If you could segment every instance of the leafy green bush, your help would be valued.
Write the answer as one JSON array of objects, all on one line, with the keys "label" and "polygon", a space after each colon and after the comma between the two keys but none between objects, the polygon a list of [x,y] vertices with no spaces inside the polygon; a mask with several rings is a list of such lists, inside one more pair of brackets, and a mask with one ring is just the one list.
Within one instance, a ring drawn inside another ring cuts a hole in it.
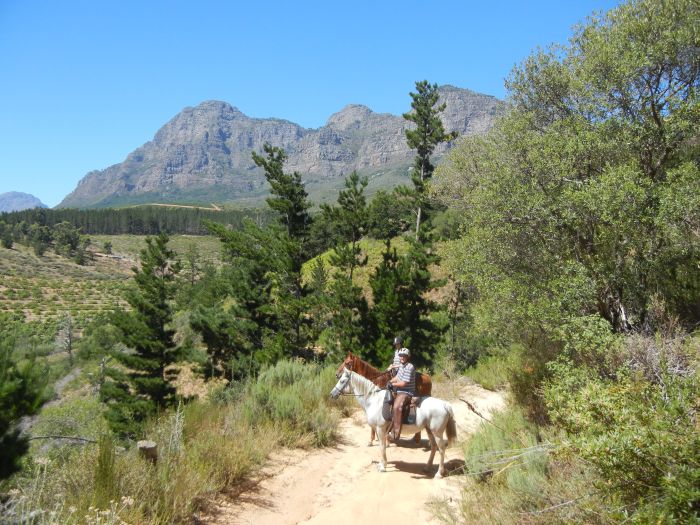
[{"label": "leafy green bush", "polygon": [[623,368],[618,370],[614,381],[593,373],[590,368],[577,367],[570,360],[562,359],[548,365],[553,375],[545,389],[546,403],[553,421],[569,433],[569,451],[590,464],[600,479],[596,484],[597,489],[605,492],[622,501],[630,518],[637,522],[652,520],[659,523],[675,522],[696,523],[700,516],[700,435],[697,431],[698,425],[697,401],[700,397],[700,379],[696,373],[680,375],[669,369],[662,356],[660,369],[652,381],[640,372]]}]

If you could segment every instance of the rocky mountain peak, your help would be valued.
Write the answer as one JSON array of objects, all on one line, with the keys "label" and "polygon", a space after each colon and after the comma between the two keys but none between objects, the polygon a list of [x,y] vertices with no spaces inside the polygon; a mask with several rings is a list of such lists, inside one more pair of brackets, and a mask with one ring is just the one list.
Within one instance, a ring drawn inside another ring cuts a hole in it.
[{"label": "rocky mountain peak", "polygon": [[326,126],[341,130],[354,129],[358,129],[362,123],[368,120],[373,113],[371,109],[366,106],[357,104],[351,104],[346,106],[340,111],[332,115],[327,121]]}]

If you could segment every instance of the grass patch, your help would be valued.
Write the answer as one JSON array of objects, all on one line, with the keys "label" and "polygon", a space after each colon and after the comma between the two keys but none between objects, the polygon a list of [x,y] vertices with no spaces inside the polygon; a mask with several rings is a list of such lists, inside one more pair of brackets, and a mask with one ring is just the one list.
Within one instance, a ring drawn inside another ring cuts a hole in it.
[{"label": "grass patch", "polygon": [[[0,489],[11,489],[8,516],[22,523],[34,515],[32,523],[41,524],[115,523],[150,524],[191,523],[193,513],[211,496],[224,489],[235,490],[264,464],[270,452],[281,447],[320,447],[334,444],[339,413],[351,400],[331,401],[327,395],[336,381],[333,369],[295,361],[281,361],[246,383],[218,390],[209,400],[192,402],[165,413],[151,423],[144,437],[154,440],[158,445],[159,457],[155,465],[141,458],[133,446],[119,448],[107,434],[101,433],[98,443],[69,448],[66,454],[51,454],[35,449],[23,472]],[[98,427],[90,429],[88,419],[101,420],[94,398],[72,401],[45,413],[44,429],[69,432],[100,432]],[[72,408],[79,414],[71,428],[58,428]]]},{"label": "grass patch", "polygon": [[[600,479],[589,464],[570,454],[559,443],[565,442],[565,433],[552,427],[539,427],[528,421],[520,408],[512,406],[492,416],[493,425],[484,423],[464,445],[465,475],[461,501],[456,507],[444,501],[432,501],[431,508],[432,513],[445,523],[454,524],[462,523],[515,525],[524,523],[533,524],[563,524],[578,523],[611,525],[624,519],[624,503],[600,488]],[[611,508],[617,508],[618,512],[607,512]]]},{"label": "grass patch", "polygon": [[475,366],[465,370],[464,374],[483,387],[489,390],[495,391],[507,388],[510,375],[519,362],[518,356],[516,352],[509,352],[509,353],[481,357]]}]

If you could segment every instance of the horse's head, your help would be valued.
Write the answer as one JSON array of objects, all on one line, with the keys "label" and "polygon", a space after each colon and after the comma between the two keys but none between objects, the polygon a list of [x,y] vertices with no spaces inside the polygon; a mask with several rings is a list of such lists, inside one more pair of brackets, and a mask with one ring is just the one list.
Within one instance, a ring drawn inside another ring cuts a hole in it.
[{"label": "horse's head", "polygon": [[344,369],[348,368],[352,371],[355,357],[350,351],[343,361],[337,369],[336,374],[336,379],[340,379]]},{"label": "horse's head", "polygon": [[330,393],[330,398],[337,399],[341,393],[348,393],[352,371],[348,368],[346,366],[343,370],[337,383]]}]

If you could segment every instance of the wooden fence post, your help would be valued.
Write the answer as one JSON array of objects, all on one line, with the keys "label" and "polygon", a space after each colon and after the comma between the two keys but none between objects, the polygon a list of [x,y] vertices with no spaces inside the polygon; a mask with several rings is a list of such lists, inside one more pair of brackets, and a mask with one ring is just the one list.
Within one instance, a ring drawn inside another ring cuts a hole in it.
[{"label": "wooden fence post", "polygon": [[158,456],[157,444],[153,441],[149,440],[142,440],[137,442],[137,447],[139,451],[140,456],[150,461],[154,466],[157,462]]}]

